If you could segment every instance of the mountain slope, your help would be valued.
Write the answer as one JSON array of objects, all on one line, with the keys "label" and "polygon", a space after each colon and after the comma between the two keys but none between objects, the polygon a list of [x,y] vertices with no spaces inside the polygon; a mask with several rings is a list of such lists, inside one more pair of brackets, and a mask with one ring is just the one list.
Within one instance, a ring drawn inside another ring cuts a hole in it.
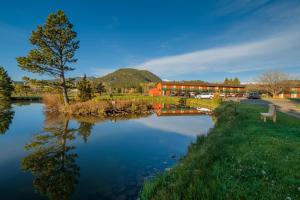
[{"label": "mountain slope", "polygon": [[116,71],[99,78],[97,78],[97,80],[110,84],[114,87],[119,88],[131,88],[138,87],[140,83],[157,82],[162,81],[159,77],[152,73],[146,70],[141,70],[129,68],[121,68],[123,69],[116,70]]}]

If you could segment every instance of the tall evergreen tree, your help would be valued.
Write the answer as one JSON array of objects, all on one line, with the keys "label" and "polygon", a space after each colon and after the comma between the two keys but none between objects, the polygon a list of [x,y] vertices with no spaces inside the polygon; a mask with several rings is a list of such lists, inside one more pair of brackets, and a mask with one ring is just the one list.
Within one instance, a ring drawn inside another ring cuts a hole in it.
[{"label": "tall evergreen tree", "polygon": [[91,99],[92,94],[92,90],[91,85],[87,79],[86,75],[84,75],[84,76],[78,83],[77,88],[79,92],[78,96],[81,101],[86,101]]},{"label": "tall evergreen tree", "polygon": [[230,83],[229,79],[226,77],[224,81],[224,83],[225,85],[229,85]]},{"label": "tall evergreen tree", "polygon": [[0,66],[0,100],[9,100],[14,89],[13,87],[11,78],[8,76],[7,72],[4,68]]},{"label": "tall evergreen tree", "polygon": [[101,82],[95,82],[95,80],[92,84],[92,87],[93,93],[97,93],[101,96],[102,93],[106,91],[104,84]]},{"label": "tall evergreen tree", "polygon": [[240,81],[239,78],[236,77],[236,79],[235,77],[232,84],[236,86],[239,85],[240,85]]},{"label": "tall evergreen tree", "polygon": [[30,40],[31,43],[35,48],[29,51],[28,57],[18,57],[17,61],[21,69],[35,73],[46,74],[54,77],[60,79],[60,87],[62,88],[64,99],[64,103],[68,104],[68,99],[66,83],[65,77],[65,73],[75,69],[68,65],[74,63],[78,60],[74,58],[76,50],[79,48],[79,42],[76,38],[77,34],[73,29],[73,25],[72,25],[63,11],[59,10],[58,12],[49,15],[46,22],[43,26],[38,26],[36,31],[33,31]]}]

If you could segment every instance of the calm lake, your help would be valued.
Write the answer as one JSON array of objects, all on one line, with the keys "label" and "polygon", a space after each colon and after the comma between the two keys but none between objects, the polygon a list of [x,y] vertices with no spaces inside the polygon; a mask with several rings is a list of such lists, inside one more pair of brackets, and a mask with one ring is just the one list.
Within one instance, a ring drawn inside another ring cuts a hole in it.
[{"label": "calm lake", "polygon": [[128,119],[96,119],[90,118],[70,119],[57,115],[53,116],[43,112],[43,104],[37,103],[29,104],[13,104],[11,110],[0,114],[0,199],[20,199],[24,200],[43,199],[136,199],[139,191],[144,181],[173,166],[187,151],[189,144],[194,141],[198,135],[205,135],[213,125],[212,117],[205,115],[197,115],[197,110],[193,109],[168,106],[160,106],[154,114],[146,116],[132,116]]}]

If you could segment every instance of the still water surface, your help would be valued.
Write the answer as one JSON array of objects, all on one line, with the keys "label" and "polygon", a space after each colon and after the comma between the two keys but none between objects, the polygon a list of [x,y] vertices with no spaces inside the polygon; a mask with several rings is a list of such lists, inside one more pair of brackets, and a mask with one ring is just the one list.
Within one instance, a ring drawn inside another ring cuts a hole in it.
[{"label": "still water surface", "polygon": [[167,108],[157,114],[145,116],[133,116],[129,119],[94,119],[88,118],[76,119],[68,119],[59,115],[53,116],[43,112],[43,105],[39,103],[26,104],[28,105],[12,104],[12,110],[0,113],[0,198],[13,200],[18,199],[26,200],[39,199],[135,199],[144,181],[172,166],[187,152],[188,145],[195,140],[198,135],[204,135],[214,125],[211,117],[207,115],[187,115],[188,110],[175,114],[174,107],[169,113]]}]

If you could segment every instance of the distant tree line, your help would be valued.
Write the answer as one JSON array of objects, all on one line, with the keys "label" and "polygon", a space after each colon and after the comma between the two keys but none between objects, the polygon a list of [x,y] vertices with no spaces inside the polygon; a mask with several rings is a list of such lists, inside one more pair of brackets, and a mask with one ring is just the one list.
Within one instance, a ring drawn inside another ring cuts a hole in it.
[{"label": "distant tree line", "polygon": [[226,77],[223,83],[225,84],[223,85],[234,85],[235,86],[240,85],[240,81],[238,77],[237,79],[237,77],[233,79],[231,77],[230,79]]},{"label": "distant tree line", "polygon": [[278,71],[267,71],[257,77],[256,79],[256,83],[254,84],[250,84],[247,86],[247,90],[250,91],[254,91],[273,97],[277,97],[281,94],[285,92],[289,93],[291,88],[297,86],[295,85],[300,85],[300,81],[299,79],[298,81],[296,77],[293,77],[286,73]]}]

